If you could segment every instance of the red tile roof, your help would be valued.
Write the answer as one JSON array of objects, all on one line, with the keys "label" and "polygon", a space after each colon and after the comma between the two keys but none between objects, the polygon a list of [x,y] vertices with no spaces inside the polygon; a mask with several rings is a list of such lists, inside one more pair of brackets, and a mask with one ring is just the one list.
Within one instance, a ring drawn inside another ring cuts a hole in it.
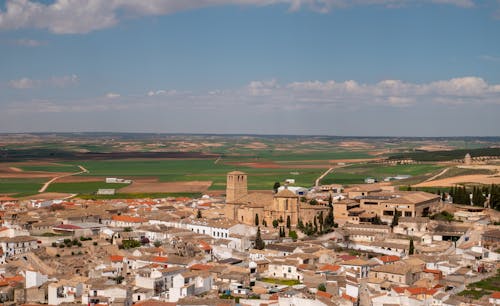
[{"label": "red tile roof", "polygon": [[334,296],[333,295],[329,293],[319,290],[316,292],[316,296],[317,295],[321,297],[324,297],[330,299]]},{"label": "red tile roof", "polygon": [[400,257],[392,255],[387,255],[378,257],[382,262],[386,263],[391,262],[395,262],[400,260]]},{"label": "red tile roof", "polygon": [[111,255],[110,258],[112,262],[122,262],[124,257],[119,255]]},{"label": "red tile roof", "polygon": [[327,264],[319,268],[319,271],[327,271],[334,272],[338,271],[341,267],[339,265],[335,265]]},{"label": "red tile roof", "polygon": [[147,222],[147,220],[143,218],[129,216],[123,215],[114,215],[116,216],[112,216],[112,220],[117,221],[119,221],[131,223],[142,223]]},{"label": "red tile roof", "polygon": [[491,294],[492,299],[493,298],[496,299],[500,299],[500,291],[498,291]]},{"label": "red tile roof", "polygon": [[191,266],[190,265],[189,269],[194,270],[208,270],[212,268],[212,266],[210,265],[199,264],[195,264]]},{"label": "red tile roof", "polygon": [[168,262],[168,257],[158,256],[155,257],[154,258],[153,256],[152,261],[162,263]]}]

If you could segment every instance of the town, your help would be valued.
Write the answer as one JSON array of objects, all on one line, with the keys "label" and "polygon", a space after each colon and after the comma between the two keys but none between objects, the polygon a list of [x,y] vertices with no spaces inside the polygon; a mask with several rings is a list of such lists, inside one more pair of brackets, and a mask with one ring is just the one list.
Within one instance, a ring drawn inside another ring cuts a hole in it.
[{"label": "town", "polygon": [[483,207],[454,204],[450,194],[439,195],[421,191],[400,191],[388,184],[362,184],[345,187],[339,184],[319,185],[309,188],[295,187],[292,180],[278,183],[269,192],[250,192],[247,187],[248,174],[240,171],[228,172],[225,196],[204,195],[198,199],[185,198],[88,200],[84,199],[40,200],[21,200],[7,196],[0,198],[2,226],[0,230],[1,264],[0,299],[4,305],[237,305],[499,305],[500,212],[489,208],[490,194]]}]

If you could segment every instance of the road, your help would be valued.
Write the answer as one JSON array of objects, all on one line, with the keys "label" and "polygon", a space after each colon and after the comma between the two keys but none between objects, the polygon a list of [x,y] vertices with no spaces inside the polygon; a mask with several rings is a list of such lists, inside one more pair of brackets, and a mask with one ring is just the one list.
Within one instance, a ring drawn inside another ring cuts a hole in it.
[{"label": "road", "polygon": [[316,179],[315,184],[315,186],[319,186],[321,180],[327,175],[335,169],[332,167],[331,167],[320,176]]},{"label": "road", "polygon": [[52,183],[58,179],[65,177],[77,175],[85,173],[89,173],[89,171],[87,169],[80,165],[78,165],[81,171],[79,172],[74,173],[66,174],[52,178],[52,179],[46,182],[38,192],[41,193],[45,192],[45,191],[50,185]]}]

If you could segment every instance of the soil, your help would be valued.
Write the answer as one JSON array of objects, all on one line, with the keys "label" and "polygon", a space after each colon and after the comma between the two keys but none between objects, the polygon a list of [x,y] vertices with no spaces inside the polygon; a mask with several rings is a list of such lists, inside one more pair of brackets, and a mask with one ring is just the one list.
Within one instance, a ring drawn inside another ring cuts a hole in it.
[{"label": "soil", "polygon": [[154,179],[145,179],[143,180],[134,180],[133,183],[126,187],[120,189],[118,193],[164,193],[187,192],[206,192],[213,182],[209,181],[198,181],[176,182],[159,182]]}]

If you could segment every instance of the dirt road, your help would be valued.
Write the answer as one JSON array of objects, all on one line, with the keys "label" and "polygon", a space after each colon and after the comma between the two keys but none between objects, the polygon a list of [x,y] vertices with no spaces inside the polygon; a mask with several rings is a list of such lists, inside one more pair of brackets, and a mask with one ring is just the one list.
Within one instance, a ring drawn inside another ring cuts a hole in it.
[{"label": "dirt road", "polygon": [[41,193],[45,192],[45,191],[50,185],[52,183],[58,179],[65,177],[77,175],[90,172],[87,169],[80,165],[77,166],[82,170],[79,172],[61,175],[53,178],[45,183],[42,187],[38,192]]}]

